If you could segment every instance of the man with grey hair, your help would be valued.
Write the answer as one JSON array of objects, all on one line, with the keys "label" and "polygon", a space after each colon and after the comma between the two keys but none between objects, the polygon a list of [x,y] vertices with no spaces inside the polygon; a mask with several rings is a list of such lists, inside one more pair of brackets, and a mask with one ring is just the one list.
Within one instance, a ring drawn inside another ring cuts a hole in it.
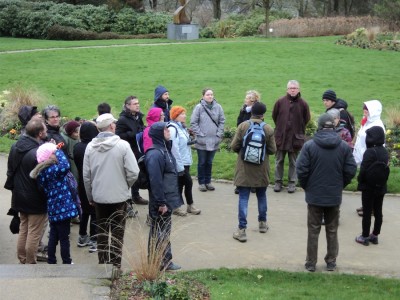
[{"label": "man with grey hair", "polygon": [[125,227],[126,212],[126,200],[131,199],[131,194],[130,189],[138,177],[139,171],[137,162],[129,143],[123,140],[115,134],[116,124],[116,120],[112,114],[106,113],[99,116],[95,121],[100,132],[88,145],[85,152],[83,168],[83,179],[89,203],[95,206],[98,231],[97,243],[98,247],[98,257],[100,265],[110,263],[119,268],[121,267],[122,251]]},{"label": "man with grey hair", "polygon": [[307,102],[301,98],[299,81],[294,80],[290,80],[287,85],[287,91],[286,95],[277,100],[272,111],[272,118],[275,124],[275,140],[277,149],[275,157],[275,182],[274,191],[279,192],[282,190],[284,169],[284,160],[286,155],[288,155],[289,161],[288,184],[288,193],[294,193],[296,189],[297,176],[296,175],[295,165],[298,154],[304,144],[305,138],[305,132],[306,126],[310,119],[310,111]]}]

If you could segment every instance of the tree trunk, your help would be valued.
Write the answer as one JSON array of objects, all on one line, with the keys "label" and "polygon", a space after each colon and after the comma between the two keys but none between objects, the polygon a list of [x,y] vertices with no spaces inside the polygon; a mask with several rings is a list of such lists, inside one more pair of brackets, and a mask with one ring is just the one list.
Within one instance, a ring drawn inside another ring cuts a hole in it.
[{"label": "tree trunk", "polygon": [[334,14],[337,16],[339,15],[339,0],[334,0],[333,7]]},{"label": "tree trunk", "polygon": [[213,11],[214,19],[219,20],[221,19],[221,0],[212,0],[213,7]]},{"label": "tree trunk", "polygon": [[263,0],[263,4],[265,11],[265,35],[267,38],[270,34],[269,29],[270,26],[269,25],[270,5],[270,0]]}]

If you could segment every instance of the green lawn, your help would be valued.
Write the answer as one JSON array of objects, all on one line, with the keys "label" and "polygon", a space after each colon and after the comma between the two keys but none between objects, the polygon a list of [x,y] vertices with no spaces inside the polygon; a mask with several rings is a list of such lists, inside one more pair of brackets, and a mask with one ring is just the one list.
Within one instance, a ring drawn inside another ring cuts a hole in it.
[{"label": "green lawn", "polygon": [[[333,88],[340,97],[348,101],[350,110],[358,121],[362,115],[362,103],[367,100],[378,99],[382,101],[385,110],[398,106],[400,74],[396,66],[400,65],[400,53],[366,50],[335,45],[336,37],[317,38],[281,39],[252,38],[229,40],[204,40],[187,43],[173,43],[167,40],[122,40],[100,41],[48,41],[6,38],[0,38],[0,89],[5,90],[17,84],[35,87],[47,95],[47,102],[59,105],[64,116],[90,118],[95,117],[97,104],[106,100],[112,105],[114,114],[118,115],[127,95],[137,95],[141,101],[142,112],[146,113],[153,100],[154,87],[160,84],[167,86],[175,105],[182,105],[191,110],[201,97],[201,90],[205,87],[213,87],[216,98],[225,110],[228,128],[235,126],[237,116],[247,90],[255,89],[262,93],[262,100],[268,107],[266,121],[271,123],[270,111],[276,99],[285,94],[287,80],[294,79],[300,80],[303,96],[308,102],[312,111],[317,116],[325,110],[320,97],[327,88]],[[213,176],[217,178],[232,178],[236,155],[222,151],[216,155]],[[18,50],[58,48],[66,46],[67,49],[7,53],[3,51]],[[78,48],[73,47],[115,45],[126,45],[122,47]],[[398,171],[394,170],[391,177],[399,181]]]}]

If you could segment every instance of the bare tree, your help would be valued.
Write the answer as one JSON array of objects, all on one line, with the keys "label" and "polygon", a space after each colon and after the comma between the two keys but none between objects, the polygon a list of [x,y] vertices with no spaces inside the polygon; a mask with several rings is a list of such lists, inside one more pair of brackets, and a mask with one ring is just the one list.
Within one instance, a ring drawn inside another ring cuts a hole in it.
[{"label": "bare tree", "polygon": [[219,20],[221,19],[221,0],[211,0],[211,1],[213,5],[213,11],[214,19]]}]

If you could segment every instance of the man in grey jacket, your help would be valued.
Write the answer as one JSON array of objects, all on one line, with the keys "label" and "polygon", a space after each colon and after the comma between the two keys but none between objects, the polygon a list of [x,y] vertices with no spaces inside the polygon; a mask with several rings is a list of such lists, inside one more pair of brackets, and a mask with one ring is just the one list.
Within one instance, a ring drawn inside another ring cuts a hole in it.
[{"label": "man in grey jacket", "polygon": [[90,204],[95,205],[96,216],[98,228],[98,237],[97,239],[99,264],[110,263],[119,268],[121,267],[122,250],[125,226],[126,212],[126,200],[131,199],[131,194],[130,189],[138,177],[139,170],[135,156],[128,142],[122,140],[119,136],[115,134],[116,120],[111,114],[106,113],[101,115],[95,120],[100,133],[88,145],[85,152],[83,170],[83,177],[86,193]]},{"label": "man in grey jacket", "polygon": [[339,213],[342,200],[342,189],[349,184],[356,173],[357,168],[351,149],[346,142],[341,139],[334,130],[334,120],[332,116],[326,113],[318,119],[318,132],[314,135],[313,139],[305,143],[296,162],[296,169],[299,182],[301,186],[305,191],[305,199],[308,205],[308,214],[307,221],[308,229],[307,254],[305,268],[312,273],[316,270],[316,266],[318,254],[318,239],[321,228],[322,218],[324,216],[327,244],[327,252],[325,259],[328,271],[334,271],[336,268],[336,260],[339,248],[338,241],[337,232],[339,221]]}]

